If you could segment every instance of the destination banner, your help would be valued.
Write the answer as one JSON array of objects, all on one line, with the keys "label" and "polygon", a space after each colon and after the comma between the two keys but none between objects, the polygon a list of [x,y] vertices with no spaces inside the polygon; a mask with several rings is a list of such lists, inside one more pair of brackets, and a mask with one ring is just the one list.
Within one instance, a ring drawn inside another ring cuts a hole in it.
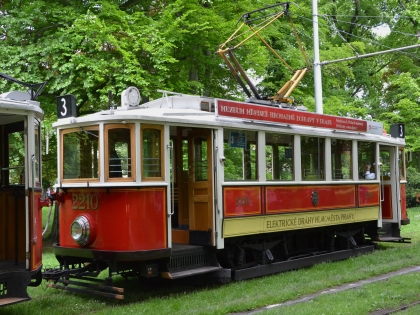
[{"label": "destination banner", "polygon": [[305,229],[328,226],[378,220],[379,212],[379,206],[373,207],[353,208],[334,210],[306,212],[274,215],[260,215],[248,217],[226,218],[223,221],[223,237],[225,238],[245,235],[266,233]]},{"label": "destination banner", "polygon": [[358,119],[320,114],[282,108],[249,103],[237,102],[218,99],[216,103],[216,115],[220,116],[260,121],[265,122],[276,123],[317,127],[356,132],[366,132],[376,134],[382,134],[382,123],[375,122]]}]

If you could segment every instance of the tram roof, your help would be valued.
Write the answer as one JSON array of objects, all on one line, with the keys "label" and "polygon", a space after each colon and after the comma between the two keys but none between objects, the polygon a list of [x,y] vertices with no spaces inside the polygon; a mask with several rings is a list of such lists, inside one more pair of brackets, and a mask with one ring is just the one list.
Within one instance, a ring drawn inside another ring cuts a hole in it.
[{"label": "tram roof", "polygon": [[33,112],[37,118],[42,119],[44,114],[39,102],[30,99],[30,94],[26,92],[18,91],[13,91],[1,94],[0,95],[0,109],[2,112],[7,111],[13,114],[25,114],[25,112]]},{"label": "tram roof", "polygon": [[114,110],[105,110],[85,116],[62,118],[52,125],[57,128],[71,128],[91,125],[97,123],[127,123],[135,121],[153,122],[189,126],[204,127],[226,127],[263,130],[272,130],[286,133],[305,134],[312,134],[335,137],[352,138],[360,138],[368,140],[381,141],[392,143],[404,144],[404,139],[393,138],[389,135],[383,135],[383,123],[358,119],[307,112],[291,109],[284,109],[277,106],[266,106],[252,103],[231,101],[207,97],[178,94],[177,95],[165,96],[134,107],[121,106]]}]

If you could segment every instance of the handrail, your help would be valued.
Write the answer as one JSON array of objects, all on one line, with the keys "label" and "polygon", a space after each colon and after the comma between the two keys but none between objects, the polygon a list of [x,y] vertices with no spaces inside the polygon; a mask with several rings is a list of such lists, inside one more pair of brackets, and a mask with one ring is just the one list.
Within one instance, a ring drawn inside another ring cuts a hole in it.
[{"label": "handrail", "polygon": [[36,160],[35,154],[33,154],[31,159],[32,161],[32,200],[31,207],[33,214],[33,229],[34,227],[33,234],[34,232],[33,244],[36,244],[37,242],[37,236],[36,232],[37,232],[36,226],[37,224],[35,216],[35,166]]},{"label": "handrail", "polygon": [[170,151],[170,159],[172,162],[172,176],[170,176],[170,181],[171,199],[171,211],[169,214],[171,217],[174,213],[175,205],[174,197],[173,199],[174,193],[174,178],[175,174],[174,172],[175,162],[173,158],[173,145],[168,144],[167,147]]}]

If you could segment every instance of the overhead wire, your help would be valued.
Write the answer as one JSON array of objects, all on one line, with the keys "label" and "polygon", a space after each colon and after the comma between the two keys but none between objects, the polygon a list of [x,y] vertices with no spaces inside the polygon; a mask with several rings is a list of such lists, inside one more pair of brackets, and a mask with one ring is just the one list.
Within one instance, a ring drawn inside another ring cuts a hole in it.
[{"label": "overhead wire", "polygon": [[[343,30],[339,30],[334,23],[330,21],[330,19],[326,18],[333,15],[319,14],[318,16],[324,19],[331,27],[334,32],[348,45],[349,45],[356,55],[359,55],[355,49],[351,44],[351,42],[349,42],[341,35],[343,34],[360,39],[364,41],[368,40],[369,42],[378,46],[381,46],[388,49],[392,49],[393,48],[380,43],[370,38],[367,39],[345,31]],[[337,20],[337,22],[351,24],[355,25],[359,27],[364,27],[368,29],[372,29],[373,27],[365,24],[350,22],[342,20]],[[420,61],[420,57],[414,54],[408,52],[402,51],[396,51],[409,56]],[[308,18],[304,16],[300,15],[294,13],[293,15],[298,18],[312,22],[312,18]],[[419,35],[406,33],[391,30],[391,32],[403,35],[419,37],[417,36]],[[371,18],[373,17],[380,18],[384,18],[380,16],[357,16],[360,17],[367,17]],[[305,34],[304,33],[305,37],[311,38],[311,36]],[[350,15],[346,15],[346,17],[353,17]],[[336,17],[341,15],[334,15]]]},{"label": "overhead wire", "polygon": [[[384,48],[391,49],[395,48],[396,47],[391,47],[380,43],[377,41],[370,38],[367,39],[363,37],[355,35],[356,34],[349,33],[343,30],[339,31],[341,32],[352,37],[353,37],[363,40],[368,41],[371,43]],[[420,56],[419,58],[417,55],[407,52],[403,51],[396,51],[398,52],[409,56],[414,58],[418,60],[420,60]]]},{"label": "overhead wire", "polygon": [[[329,14],[323,14],[321,15],[327,16],[344,17],[354,17],[354,15],[345,15]],[[385,17],[383,16],[363,16],[359,15],[356,17],[361,18],[379,18],[383,19]],[[399,19],[401,18],[405,18],[409,19],[409,17],[399,17]]]},{"label": "overhead wire", "polygon": [[[356,23],[343,20],[336,19],[338,20],[336,21],[345,24],[352,24],[361,27],[367,27],[365,28],[370,29],[377,26],[371,26],[364,24]],[[398,34],[409,36],[418,37],[418,35],[417,34],[409,33],[400,32],[395,30],[392,30],[393,33]],[[327,17],[331,15],[326,15],[322,14],[324,15],[319,15],[319,17]],[[385,24],[387,23],[382,23]]]}]

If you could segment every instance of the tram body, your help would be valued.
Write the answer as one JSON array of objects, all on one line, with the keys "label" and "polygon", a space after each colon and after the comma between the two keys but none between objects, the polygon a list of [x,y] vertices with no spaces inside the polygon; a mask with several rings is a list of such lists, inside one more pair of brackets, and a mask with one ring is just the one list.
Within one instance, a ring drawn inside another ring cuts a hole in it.
[{"label": "tram body", "polygon": [[14,91],[0,95],[0,137],[1,141],[0,156],[0,282],[0,307],[28,300],[27,287],[39,285],[42,279],[41,273],[42,261],[42,208],[44,204],[41,198],[42,191],[41,180],[41,174],[40,123],[43,117],[43,113],[39,103],[30,99],[30,95],[26,92]]},{"label": "tram body", "polygon": [[[130,95],[123,93],[121,106],[86,116],[60,118],[54,125],[58,133],[59,213],[59,233],[54,252],[61,266],[60,270],[48,270],[45,275],[53,287],[69,290],[72,277],[80,279],[109,268],[109,275],[137,276],[141,278],[160,277],[172,279],[199,274],[210,274],[225,278],[239,280],[311,265],[318,262],[341,259],[374,250],[372,240],[404,241],[400,234],[401,225],[408,224],[405,201],[405,173],[404,134],[400,132],[394,135],[384,134],[382,123],[305,112],[280,107],[186,95],[168,95],[144,104],[130,103]],[[371,164],[376,179],[367,180],[362,169],[365,163]],[[85,292],[122,298],[122,294],[93,293],[90,287]],[[58,114],[68,113],[59,106]]]}]

